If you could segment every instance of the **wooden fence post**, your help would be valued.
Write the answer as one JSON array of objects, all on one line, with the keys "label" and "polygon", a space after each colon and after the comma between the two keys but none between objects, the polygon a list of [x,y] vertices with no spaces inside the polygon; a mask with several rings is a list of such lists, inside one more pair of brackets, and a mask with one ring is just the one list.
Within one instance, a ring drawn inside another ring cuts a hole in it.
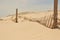
[{"label": "wooden fence post", "polygon": [[18,9],[16,9],[16,23],[18,23]]},{"label": "wooden fence post", "polygon": [[54,12],[53,17],[54,15],[53,19],[54,23],[53,21],[53,27],[51,28],[56,28],[57,26],[57,22],[58,10],[58,0],[54,0]]}]

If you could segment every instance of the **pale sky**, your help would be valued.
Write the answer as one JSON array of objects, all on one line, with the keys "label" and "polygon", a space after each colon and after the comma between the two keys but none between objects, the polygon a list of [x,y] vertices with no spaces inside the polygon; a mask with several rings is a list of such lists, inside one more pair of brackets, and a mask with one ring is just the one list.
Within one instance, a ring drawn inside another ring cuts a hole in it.
[{"label": "pale sky", "polygon": [[[19,10],[19,12],[24,11],[38,11],[51,10],[53,9],[53,6],[54,0],[0,0],[0,18],[2,16],[11,15],[9,14],[14,14],[15,13],[15,9],[18,8]],[[58,5],[59,4],[60,4],[60,0],[59,1]],[[59,8],[60,10],[60,5],[59,6],[58,10]]]}]

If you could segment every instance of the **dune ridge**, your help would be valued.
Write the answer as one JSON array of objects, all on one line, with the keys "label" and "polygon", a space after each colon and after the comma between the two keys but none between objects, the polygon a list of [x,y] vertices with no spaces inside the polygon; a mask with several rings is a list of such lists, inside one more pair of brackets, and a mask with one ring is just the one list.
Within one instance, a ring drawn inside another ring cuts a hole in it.
[{"label": "dune ridge", "polygon": [[[49,11],[47,12],[28,12],[26,13],[25,11],[25,15],[23,11],[23,14],[20,14],[19,12],[18,19],[18,23],[15,23],[15,15],[11,15],[3,18],[0,18],[0,40],[60,40],[60,29],[52,29],[48,28],[45,26],[43,26],[46,24],[47,20],[47,18],[51,17],[53,13],[54,12]],[[58,23],[59,25],[58,26],[60,27],[60,15],[59,17],[60,13],[59,11],[58,15],[59,13],[58,18]],[[43,25],[41,24],[45,24]],[[52,19],[53,19],[53,18],[52,17]],[[42,22],[43,22],[44,23],[42,23]]]}]

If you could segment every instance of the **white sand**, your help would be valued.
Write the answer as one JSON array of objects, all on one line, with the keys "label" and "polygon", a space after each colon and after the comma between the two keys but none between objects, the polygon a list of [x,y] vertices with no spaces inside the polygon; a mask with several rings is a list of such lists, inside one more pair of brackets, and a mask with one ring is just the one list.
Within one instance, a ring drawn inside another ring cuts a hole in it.
[{"label": "white sand", "polygon": [[[21,14],[22,18],[19,18],[19,23],[16,23],[12,21],[13,17],[11,20],[10,16],[8,19],[8,17],[4,18],[6,20],[0,21],[0,40],[60,40],[60,29],[50,29],[36,22],[28,21],[29,20],[24,20],[24,17],[31,18],[39,18],[43,16],[48,14],[49,13],[45,14],[30,14],[22,15]],[[9,20],[9,18],[10,18],[10,19]]]}]

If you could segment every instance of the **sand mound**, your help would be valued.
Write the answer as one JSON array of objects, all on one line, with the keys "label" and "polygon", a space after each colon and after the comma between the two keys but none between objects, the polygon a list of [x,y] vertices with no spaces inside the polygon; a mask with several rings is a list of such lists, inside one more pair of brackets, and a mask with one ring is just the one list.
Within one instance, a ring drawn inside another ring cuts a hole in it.
[{"label": "sand mound", "polygon": [[[53,12],[37,12],[34,14],[34,13],[29,13],[28,11],[27,14],[24,14],[24,13],[23,14],[19,14],[19,16],[18,16],[18,23],[15,23],[15,15],[10,16],[3,18],[0,19],[0,40],[60,40],[60,29],[50,29],[44,26],[44,25],[42,25],[39,23],[41,21],[40,19],[43,18],[44,19],[45,16],[49,17],[49,15],[51,15]],[[50,14],[51,13],[51,14]]]}]

